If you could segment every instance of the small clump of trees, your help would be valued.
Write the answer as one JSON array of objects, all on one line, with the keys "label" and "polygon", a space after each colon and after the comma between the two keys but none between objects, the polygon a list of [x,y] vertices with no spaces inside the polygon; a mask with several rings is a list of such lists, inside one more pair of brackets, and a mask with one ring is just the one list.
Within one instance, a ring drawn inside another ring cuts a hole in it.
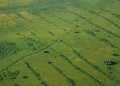
[{"label": "small clump of trees", "polygon": [[13,72],[10,72],[8,73],[8,77],[11,79],[16,79],[20,72],[21,71],[17,71]]},{"label": "small clump of trees", "polygon": [[119,54],[114,53],[114,54],[111,55],[115,56],[120,56],[120,54]]},{"label": "small clump of trees", "polygon": [[15,54],[20,50],[17,46],[18,45],[14,42],[4,41],[5,42],[1,42],[0,45],[0,59],[4,58],[3,57]]},{"label": "small clump of trees", "polygon": [[84,30],[86,33],[92,36],[96,36],[95,32],[87,30]]},{"label": "small clump of trees", "polygon": [[27,37],[26,40],[27,44],[26,42],[27,47],[31,49],[32,50],[38,50],[38,49],[41,45],[40,41],[38,41],[35,39],[31,37]]},{"label": "small clump of trees", "polygon": [[13,85],[16,86],[18,86],[18,84]]},{"label": "small clump of trees", "polygon": [[12,79],[10,80],[15,79],[16,79],[20,72],[19,70],[13,71],[6,70],[4,71],[0,74],[0,81],[3,81],[5,79]]},{"label": "small clump of trees", "polygon": [[29,77],[27,76],[23,76],[24,79],[27,79]]},{"label": "small clump of trees", "polygon": [[0,75],[0,81],[4,80],[3,79],[2,75],[1,77]]},{"label": "small clump of trees", "polygon": [[49,53],[49,51],[44,51],[44,53]]},{"label": "small clump of trees", "polygon": [[113,65],[118,64],[114,61],[108,60],[106,60],[103,62],[107,65]]}]

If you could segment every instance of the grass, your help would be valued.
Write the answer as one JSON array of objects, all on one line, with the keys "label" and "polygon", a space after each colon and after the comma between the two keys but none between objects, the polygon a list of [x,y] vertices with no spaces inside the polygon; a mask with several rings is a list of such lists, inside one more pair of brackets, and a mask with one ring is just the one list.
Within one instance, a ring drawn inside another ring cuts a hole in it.
[{"label": "grass", "polygon": [[[0,86],[60,86],[120,86],[120,68],[119,70],[120,62],[120,13],[119,7],[120,1],[118,0],[102,0],[76,0],[78,1],[70,0],[26,0],[1,0],[0,3]],[[110,65],[106,64],[105,61],[111,61],[116,64]]]}]

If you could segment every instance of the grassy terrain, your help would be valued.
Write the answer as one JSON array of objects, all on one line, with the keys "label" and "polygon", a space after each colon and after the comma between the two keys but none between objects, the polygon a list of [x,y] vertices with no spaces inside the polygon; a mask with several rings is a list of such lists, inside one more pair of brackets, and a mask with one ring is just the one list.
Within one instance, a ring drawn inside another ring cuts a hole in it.
[{"label": "grassy terrain", "polygon": [[120,0],[0,0],[0,86],[120,86],[120,26]]}]

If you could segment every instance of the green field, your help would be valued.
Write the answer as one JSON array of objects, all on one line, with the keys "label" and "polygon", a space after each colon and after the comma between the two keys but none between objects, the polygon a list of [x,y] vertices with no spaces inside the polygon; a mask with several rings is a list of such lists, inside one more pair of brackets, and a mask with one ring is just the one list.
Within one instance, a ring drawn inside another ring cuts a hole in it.
[{"label": "green field", "polygon": [[0,86],[120,86],[120,0],[0,0]]}]

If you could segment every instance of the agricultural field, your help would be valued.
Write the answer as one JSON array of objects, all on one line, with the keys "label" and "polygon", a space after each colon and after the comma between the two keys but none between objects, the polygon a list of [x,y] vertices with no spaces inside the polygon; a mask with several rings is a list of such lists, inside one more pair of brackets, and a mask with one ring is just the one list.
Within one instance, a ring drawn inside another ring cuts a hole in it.
[{"label": "agricultural field", "polygon": [[0,86],[120,86],[120,0],[0,0]]}]

